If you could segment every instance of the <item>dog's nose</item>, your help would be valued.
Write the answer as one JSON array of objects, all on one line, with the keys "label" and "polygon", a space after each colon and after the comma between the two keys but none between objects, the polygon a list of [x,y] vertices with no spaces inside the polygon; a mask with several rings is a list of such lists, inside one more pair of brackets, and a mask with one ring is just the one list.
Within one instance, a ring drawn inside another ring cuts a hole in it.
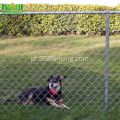
[{"label": "dog's nose", "polygon": [[51,87],[53,87],[53,84],[51,84]]}]

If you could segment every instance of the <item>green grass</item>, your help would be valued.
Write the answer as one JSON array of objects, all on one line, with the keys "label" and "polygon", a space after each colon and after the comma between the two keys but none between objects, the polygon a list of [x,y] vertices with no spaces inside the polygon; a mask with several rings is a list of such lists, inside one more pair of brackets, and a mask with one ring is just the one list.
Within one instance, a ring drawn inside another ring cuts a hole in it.
[{"label": "green grass", "polygon": [[[120,112],[119,108],[120,104],[120,98],[119,94],[120,90],[120,76],[119,78],[120,72],[120,52],[120,35],[115,36],[110,36],[109,65],[109,102],[109,111],[107,112],[104,111],[105,101],[105,91],[104,93],[105,85],[105,36],[62,36],[30,37],[12,38],[2,39],[0,38],[0,75],[0,96],[0,120],[26,120],[28,119],[33,120],[51,120],[55,119],[68,120],[94,120],[92,119],[101,120],[118,120],[120,117]],[[61,74],[67,76],[66,80],[63,80],[63,87],[62,89],[64,94],[63,96],[65,104],[70,107],[70,110],[63,109],[57,108],[41,105],[34,105],[26,107],[18,103],[12,103],[8,104],[4,101],[7,99],[17,99],[21,92],[21,91],[30,87],[39,87],[47,85],[47,79],[51,74],[56,76]],[[35,61],[31,62],[34,58]],[[87,59],[84,61],[85,57]],[[50,55],[52,58],[50,59]]]}]

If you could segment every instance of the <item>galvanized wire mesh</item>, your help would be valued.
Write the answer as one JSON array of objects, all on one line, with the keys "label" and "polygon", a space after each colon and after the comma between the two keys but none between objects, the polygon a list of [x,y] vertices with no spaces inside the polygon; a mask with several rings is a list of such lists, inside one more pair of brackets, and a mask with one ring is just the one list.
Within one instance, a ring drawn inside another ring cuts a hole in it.
[{"label": "galvanized wire mesh", "polygon": [[[10,109],[10,110],[15,108],[22,109],[23,105],[16,103],[6,103],[6,100],[10,100],[17,99],[22,91],[28,88],[33,87],[42,87],[48,84],[46,79],[50,76],[66,75],[66,80],[63,80],[63,89],[62,87],[64,103],[72,109],[74,110],[78,109],[87,110],[105,110],[105,68],[106,42],[106,13],[108,14],[108,12],[104,12],[105,13],[99,11],[98,13],[90,12],[81,12],[81,14],[77,12],[69,13],[48,13],[50,12],[28,15],[26,15],[26,20],[21,21],[25,15],[1,15],[0,22],[0,29],[1,27],[0,36],[0,62],[1,60],[0,68],[1,72],[0,87],[0,96],[1,110]],[[108,59],[109,63],[108,82],[108,97],[106,100],[108,101],[107,108],[111,110],[118,108],[119,110],[120,102],[120,37],[120,14],[113,14],[113,11],[110,15],[109,29],[109,55]],[[44,109],[45,104],[36,105],[31,105],[34,109],[37,107]],[[29,109],[27,105],[25,109]]]}]

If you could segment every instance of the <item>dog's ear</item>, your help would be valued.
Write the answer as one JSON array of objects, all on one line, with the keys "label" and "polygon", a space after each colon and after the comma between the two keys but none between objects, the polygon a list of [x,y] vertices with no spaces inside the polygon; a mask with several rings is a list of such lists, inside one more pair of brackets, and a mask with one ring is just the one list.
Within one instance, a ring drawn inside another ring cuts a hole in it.
[{"label": "dog's ear", "polygon": [[57,76],[59,77],[57,78],[61,80],[66,78],[66,76]]},{"label": "dog's ear", "polygon": [[50,81],[53,77],[54,76],[50,76],[47,81]]}]

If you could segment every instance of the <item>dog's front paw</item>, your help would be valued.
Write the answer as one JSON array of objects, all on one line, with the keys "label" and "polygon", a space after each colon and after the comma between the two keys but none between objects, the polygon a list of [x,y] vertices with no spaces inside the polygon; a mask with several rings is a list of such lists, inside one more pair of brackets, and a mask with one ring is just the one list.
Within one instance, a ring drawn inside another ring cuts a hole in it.
[{"label": "dog's front paw", "polygon": [[66,106],[66,107],[64,108],[69,109],[71,108]]}]

